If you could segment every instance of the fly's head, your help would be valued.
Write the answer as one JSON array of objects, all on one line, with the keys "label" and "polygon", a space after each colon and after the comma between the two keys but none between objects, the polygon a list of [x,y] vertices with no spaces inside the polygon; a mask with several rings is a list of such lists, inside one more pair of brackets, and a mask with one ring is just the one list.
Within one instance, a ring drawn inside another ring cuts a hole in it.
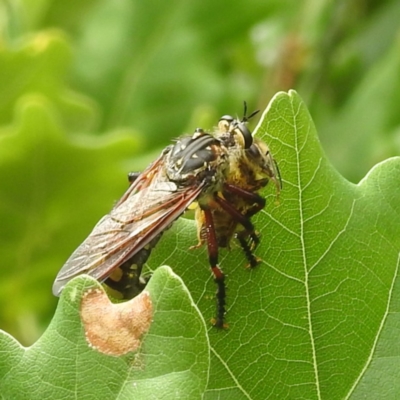
[{"label": "fly's head", "polygon": [[245,101],[244,106],[244,117],[240,120],[229,115],[225,115],[220,118],[218,125],[218,130],[222,139],[227,147],[237,147],[241,149],[249,149],[253,143],[253,137],[251,132],[247,126],[247,122],[260,111],[258,110],[255,111],[248,116],[246,116],[247,112],[247,105]]},{"label": "fly's head", "polygon": [[228,159],[228,151],[219,139],[209,134],[198,128],[192,136],[179,138],[174,146],[170,150],[167,160],[167,175],[170,180],[184,186],[194,184],[198,184],[205,180],[209,183],[216,183],[222,180],[228,166],[227,157]]}]

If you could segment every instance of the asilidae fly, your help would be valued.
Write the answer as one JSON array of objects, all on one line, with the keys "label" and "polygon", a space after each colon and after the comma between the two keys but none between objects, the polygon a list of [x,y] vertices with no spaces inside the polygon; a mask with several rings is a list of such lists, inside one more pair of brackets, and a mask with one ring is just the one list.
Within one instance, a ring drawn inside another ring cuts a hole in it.
[{"label": "asilidae fly", "polygon": [[[266,202],[257,192],[268,184],[271,179],[275,184],[278,196],[281,189],[281,179],[278,167],[270,152],[268,146],[261,140],[253,137],[244,123],[256,113],[246,118],[246,103],[244,117],[241,121],[230,116],[223,116],[219,122],[217,135],[224,143],[228,143],[232,138],[237,141],[243,138],[244,142],[230,146],[229,165],[229,172],[225,177],[221,190],[208,207],[200,206],[196,208],[196,218],[199,242],[194,248],[200,247],[207,242],[211,265],[217,264],[219,247],[228,248],[233,237],[237,238],[251,267],[255,267],[260,261],[254,256],[253,252],[259,243],[259,237],[251,221],[251,217],[263,209]],[[225,294],[224,274],[219,269],[219,275],[214,274],[218,288],[217,293],[217,314],[213,325],[224,327],[225,303],[226,292]]]},{"label": "asilidae fly", "polygon": [[[223,247],[235,233],[239,232],[240,241],[248,259],[253,260],[253,245],[248,244],[249,239],[257,245],[258,237],[249,218],[263,208],[266,201],[256,193],[270,178],[276,181],[277,176],[272,157],[264,143],[254,139],[245,124],[249,117],[239,120],[225,115],[220,121],[218,129],[214,135],[197,128],[192,136],[180,138],[176,143],[165,148],[159,158],[140,174],[131,175],[132,184],[110,213],[102,218],[87,238],[74,252],[59,272],[53,286],[53,293],[58,296],[67,282],[77,275],[86,273],[103,282],[126,299],[132,298],[143,289],[144,283],[140,278],[142,268],[163,233],[195,201],[198,207],[197,218],[201,241],[207,243],[210,264],[217,287],[217,314],[213,324],[218,327],[224,327],[225,301],[225,277],[218,265],[218,247]],[[238,225],[243,227],[242,231],[237,230]]]},{"label": "asilidae fly", "polygon": [[199,129],[190,137],[185,137],[163,150],[159,158],[137,177],[110,213],[101,219],[87,238],[73,253],[59,272],[53,286],[53,294],[59,295],[64,285],[75,276],[86,273],[106,284],[121,294],[123,298],[132,298],[136,293],[141,269],[152,249],[162,234],[186,209],[196,199],[209,196],[212,191],[217,191],[228,166],[228,151],[218,139]]}]

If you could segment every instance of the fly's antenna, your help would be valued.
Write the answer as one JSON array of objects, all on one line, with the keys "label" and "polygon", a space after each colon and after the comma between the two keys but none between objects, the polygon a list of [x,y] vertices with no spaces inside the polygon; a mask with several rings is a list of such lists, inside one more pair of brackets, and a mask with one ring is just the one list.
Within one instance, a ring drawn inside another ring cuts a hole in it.
[{"label": "fly's antenna", "polygon": [[259,113],[260,110],[256,110],[252,112],[249,116],[245,115],[247,114],[247,103],[248,102],[244,101],[244,110],[243,117],[241,121],[241,122],[245,123],[247,122],[258,113]]}]

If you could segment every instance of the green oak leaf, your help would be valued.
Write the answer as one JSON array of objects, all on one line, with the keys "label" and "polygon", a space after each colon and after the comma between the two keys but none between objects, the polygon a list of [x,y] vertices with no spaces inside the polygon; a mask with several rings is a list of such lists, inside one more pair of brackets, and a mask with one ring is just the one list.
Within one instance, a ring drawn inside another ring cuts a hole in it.
[{"label": "green oak leaf", "polygon": [[[299,96],[293,91],[276,95],[263,115],[255,133],[268,143],[281,171],[283,188],[278,202],[273,185],[264,189],[267,207],[253,218],[263,240],[255,252],[262,261],[259,266],[251,270],[245,269],[246,261],[239,247],[233,243],[231,251],[220,251],[220,264],[227,276],[227,330],[214,329],[209,322],[215,313],[215,285],[210,273],[205,249],[189,250],[190,246],[197,243],[195,221],[182,218],[166,233],[150,257],[147,267],[155,273],[149,284],[149,292],[161,265],[170,265],[182,279],[207,323],[208,330],[207,345],[212,359],[201,364],[208,377],[208,383],[201,394],[204,399],[255,399],[276,398],[338,399],[379,398],[382,392],[388,399],[397,397],[400,378],[398,337],[400,333],[396,304],[400,293],[398,274],[400,242],[400,207],[399,202],[400,158],[390,159],[378,165],[357,185],[348,182],[333,168],[323,153],[310,116]],[[73,361],[59,362],[60,373],[74,383],[71,396],[91,383],[75,378],[88,369],[74,349],[77,341],[84,342],[81,336],[67,343]],[[191,326],[180,323],[176,312],[157,309],[150,329],[161,329],[184,335]],[[162,356],[168,349],[156,334],[153,344]],[[3,359],[18,364],[17,349],[10,356],[8,348]],[[193,305],[185,310],[187,320],[196,318],[197,309]],[[87,350],[88,363],[96,370],[96,359],[95,352]],[[176,371],[176,361],[171,354],[166,374]],[[182,382],[178,380],[170,385],[182,390]],[[179,310],[180,296],[186,297],[179,292],[175,305]],[[51,326],[69,322],[55,319]],[[38,381],[35,389],[40,393],[42,382]],[[73,281],[68,287],[72,290],[79,281]],[[38,343],[46,342],[47,331]],[[153,388],[158,391],[159,382],[154,381]],[[115,379],[111,375],[108,380],[114,385]],[[141,399],[150,399],[148,391]],[[203,340],[199,323],[200,340]]]},{"label": "green oak leaf", "polygon": [[[388,361],[385,355],[399,352],[398,339],[400,332],[393,302],[399,295],[397,279],[400,247],[400,158],[390,159],[378,165],[357,185],[350,183],[335,171],[323,153],[309,113],[297,93],[278,93],[263,115],[255,134],[267,142],[279,165],[284,187],[277,205],[274,185],[265,189],[268,205],[253,219],[262,236],[262,242],[256,252],[263,262],[251,271],[244,269],[246,262],[237,245],[229,252],[221,252],[220,264],[227,276],[227,321],[230,328],[225,332],[209,329],[212,359],[209,385],[206,398],[237,398],[250,399],[283,398],[331,399],[358,398],[375,386],[378,380],[386,383],[387,399],[399,394],[393,382],[400,382],[400,363],[398,358]],[[197,241],[193,222],[182,220],[173,227],[175,235],[166,235],[152,255],[149,264],[151,268],[164,263],[170,265],[182,277],[206,319],[210,320],[215,314],[214,283],[208,270],[207,252],[187,249]],[[390,377],[383,371],[390,367]]]},{"label": "green oak leaf", "polygon": [[[209,347],[204,320],[201,316],[182,281],[167,267],[160,267],[147,287],[154,312],[148,332],[143,335],[138,350],[118,356],[109,355],[90,346],[85,338],[86,327],[82,323],[80,314],[82,297],[92,289],[100,288],[99,283],[90,277],[80,276],[66,286],[61,296],[54,318],[46,331],[34,345],[28,348],[24,348],[10,336],[4,333],[0,333],[0,352],[2,356],[0,366],[0,391],[2,399],[67,399],[71,398],[88,399],[130,399],[134,398],[149,399],[199,399],[207,386],[209,359]],[[173,315],[175,323],[170,327],[162,322],[164,314]]]}]

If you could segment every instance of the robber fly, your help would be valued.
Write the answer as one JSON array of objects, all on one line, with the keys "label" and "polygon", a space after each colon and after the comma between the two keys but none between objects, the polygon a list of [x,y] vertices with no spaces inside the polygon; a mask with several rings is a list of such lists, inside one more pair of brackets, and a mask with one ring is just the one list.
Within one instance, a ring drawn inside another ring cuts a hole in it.
[{"label": "robber fly", "polygon": [[[263,209],[266,202],[257,192],[267,185],[270,180],[275,183],[278,198],[281,188],[281,180],[279,170],[266,144],[255,137],[254,142],[248,149],[244,150],[240,157],[230,157],[230,174],[227,176],[216,206],[212,210],[212,214],[218,247],[229,248],[231,240],[236,235],[249,261],[249,266],[254,267],[257,263],[252,253],[260,241],[251,222],[251,217]],[[197,224],[199,243],[192,248],[203,246],[206,236],[203,210],[198,206],[195,211]],[[246,243],[248,238],[252,244]]]},{"label": "robber fly", "polygon": [[[165,148],[159,158],[140,174],[131,175],[132,184],[110,213],[102,218],[87,238],[74,252],[59,272],[53,286],[53,293],[58,296],[66,283],[77,275],[86,273],[104,283],[128,299],[140,292],[144,285],[140,278],[142,268],[161,236],[184,211],[195,201],[203,219],[198,219],[198,224],[202,226],[203,235],[202,240],[207,242],[210,265],[217,285],[217,315],[213,324],[218,327],[224,327],[225,301],[225,277],[218,265],[218,245],[224,235],[221,222],[215,211],[220,208],[234,219],[234,225],[229,229],[234,233],[238,224],[242,225],[249,236],[256,236],[249,217],[254,214],[254,193],[258,188],[259,183],[252,183],[250,187],[243,186],[243,179],[236,179],[235,167],[243,162],[247,165],[252,158],[253,138],[245,123],[249,117],[245,117],[241,120],[226,116],[220,119],[218,131],[213,135],[199,128],[190,136],[178,139],[176,143]],[[231,206],[225,207],[230,195],[233,201]],[[216,216],[218,231],[214,227],[214,216]]]},{"label": "robber fly", "polygon": [[[259,242],[259,237],[251,221],[251,217],[263,209],[266,203],[265,199],[256,192],[267,185],[270,180],[274,182],[278,197],[282,186],[280,173],[277,165],[267,145],[259,139],[252,137],[250,132],[244,123],[257,112],[252,113],[249,117],[246,117],[246,102],[243,120],[240,121],[228,115],[221,118],[219,122],[217,135],[225,144],[234,138],[241,138],[240,131],[245,141],[240,145],[230,145],[229,172],[226,176],[220,192],[214,198],[215,203],[207,209],[201,206],[196,208],[195,217],[197,224],[199,243],[191,248],[199,248],[207,241],[209,253],[214,259],[218,261],[218,248],[228,248],[233,237],[237,238],[249,263],[249,267],[255,267],[260,260],[252,254]],[[221,271],[222,277],[215,276],[218,286],[217,297],[217,316],[213,323],[220,327],[224,326],[225,304],[225,285],[218,283],[218,279],[223,283],[224,277]]]},{"label": "robber fly", "polygon": [[137,177],[110,213],[101,219],[87,238],[73,253],[59,272],[53,286],[53,293],[58,296],[65,284],[75,276],[86,273],[120,292],[123,298],[131,298],[134,294],[136,282],[139,278],[142,265],[146,262],[151,250],[164,232],[188,207],[196,199],[203,198],[218,190],[219,182],[223,182],[224,171],[228,166],[228,151],[217,138],[199,129],[190,137],[185,137],[163,150],[159,158]]},{"label": "robber fly", "polygon": [[[278,198],[282,185],[279,169],[266,143],[257,138],[253,138],[252,144],[247,148],[242,148],[238,154],[232,154],[229,160],[230,164],[229,173],[225,180],[219,202],[224,204],[214,208],[212,212],[217,239],[218,247],[228,248],[232,238],[235,234],[241,243],[246,235],[254,243],[249,250],[253,250],[258,243],[258,238],[255,234],[250,218],[264,208],[266,201],[257,192],[268,184],[270,180],[274,182]],[[198,228],[199,243],[195,248],[203,244],[205,235],[202,209],[196,208],[196,217]],[[220,120],[218,128],[220,132],[229,132],[232,128],[232,117],[226,115]],[[254,266],[254,259],[250,256],[250,266]],[[237,231],[238,224],[245,228]]]}]

